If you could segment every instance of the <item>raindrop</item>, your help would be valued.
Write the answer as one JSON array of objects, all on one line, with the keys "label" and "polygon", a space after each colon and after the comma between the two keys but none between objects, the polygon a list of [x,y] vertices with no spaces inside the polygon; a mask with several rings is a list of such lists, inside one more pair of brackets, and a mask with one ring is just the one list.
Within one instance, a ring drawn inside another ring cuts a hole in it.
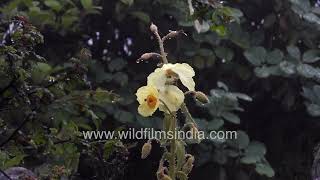
[{"label": "raindrop", "polygon": [[262,19],[261,22],[261,24],[264,24],[265,19]]},{"label": "raindrop", "polygon": [[108,53],[108,49],[104,49],[103,51],[103,55],[107,54]]},{"label": "raindrop", "polygon": [[119,39],[119,29],[115,29],[114,32],[115,36],[114,37],[116,40]]},{"label": "raindrop", "polygon": [[126,42],[128,46],[131,46],[133,44],[132,39],[133,38],[128,37],[127,39],[126,37]]},{"label": "raindrop", "polygon": [[91,46],[93,45],[93,39],[91,37],[87,42],[88,45]]},{"label": "raindrop", "polygon": [[100,38],[100,32],[96,32],[97,40],[101,39]]},{"label": "raindrop", "polygon": [[111,42],[111,40],[107,40],[107,44],[110,44]]},{"label": "raindrop", "polygon": [[224,59],[222,59],[222,63],[225,63],[227,61]]},{"label": "raindrop", "polygon": [[255,22],[253,20],[251,23],[251,26],[255,26]]}]

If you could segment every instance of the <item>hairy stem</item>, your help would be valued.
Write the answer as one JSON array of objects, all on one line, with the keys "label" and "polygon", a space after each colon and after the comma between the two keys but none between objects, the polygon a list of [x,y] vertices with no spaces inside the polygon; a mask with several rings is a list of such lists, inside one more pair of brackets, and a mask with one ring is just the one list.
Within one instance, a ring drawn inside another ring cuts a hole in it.
[{"label": "hairy stem", "polygon": [[175,140],[176,132],[176,119],[174,115],[172,118],[172,125],[171,130],[175,133],[173,134],[174,136],[172,140],[171,139],[170,147],[170,151],[169,168],[169,176],[170,176],[172,180],[175,180],[176,178],[175,172],[176,164],[176,155],[175,151],[176,147],[176,138]]},{"label": "hairy stem", "polygon": [[160,53],[164,64],[168,63],[167,54],[166,54],[164,49],[164,45],[163,41],[158,32],[154,32],[155,35],[158,41],[160,50]]}]

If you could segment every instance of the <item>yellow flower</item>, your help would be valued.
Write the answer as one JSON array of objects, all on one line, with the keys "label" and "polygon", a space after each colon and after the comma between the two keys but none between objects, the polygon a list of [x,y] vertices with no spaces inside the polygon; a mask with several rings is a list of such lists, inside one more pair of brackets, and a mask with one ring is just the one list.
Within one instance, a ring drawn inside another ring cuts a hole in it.
[{"label": "yellow flower", "polygon": [[186,87],[187,87],[189,91],[194,91],[195,89],[195,83],[193,79],[195,75],[193,68],[189,65],[185,63],[179,63],[173,64],[167,63],[169,64],[164,64],[161,68],[157,68],[154,72],[149,75],[148,80],[148,84],[154,85],[158,88],[165,85],[165,84],[169,84],[173,82],[177,79],[180,79],[181,83]]},{"label": "yellow flower", "polygon": [[139,114],[140,114],[145,117],[150,116],[156,111],[159,106],[160,103],[159,98],[159,93],[157,89],[153,86],[147,85],[149,86],[144,86],[138,89],[136,94],[137,98],[138,101],[140,105],[139,104],[138,110]]},{"label": "yellow flower", "polygon": [[160,103],[159,110],[162,111],[169,113],[168,110],[168,108],[171,112],[175,112],[178,111],[184,101],[184,93],[177,87],[173,85],[167,85],[162,88],[159,89],[160,98],[162,102]]}]

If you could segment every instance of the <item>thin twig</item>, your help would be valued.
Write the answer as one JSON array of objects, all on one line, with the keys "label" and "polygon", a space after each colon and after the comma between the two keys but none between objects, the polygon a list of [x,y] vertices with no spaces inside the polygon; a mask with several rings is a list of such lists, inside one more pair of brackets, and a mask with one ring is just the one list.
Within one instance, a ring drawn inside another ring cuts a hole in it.
[{"label": "thin twig", "polygon": [[29,122],[30,119],[31,121],[31,115],[32,117],[33,113],[30,113],[24,120],[17,129],[15,129],[13,133],[3,142],[0,144],[0,147],[2,147],[8,143],[12,138],[13,140],[13,138],[19,131],[20,130],[24,127],[27,122]]}]

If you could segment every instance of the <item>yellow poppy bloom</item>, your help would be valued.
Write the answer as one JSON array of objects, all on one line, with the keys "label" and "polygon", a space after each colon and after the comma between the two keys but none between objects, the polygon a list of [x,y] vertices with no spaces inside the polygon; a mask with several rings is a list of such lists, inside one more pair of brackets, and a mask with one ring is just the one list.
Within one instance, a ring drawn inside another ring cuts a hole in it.
[{"label": "yellow poppy bloom", "polygon": [[169,64],[164,64],[161,68],[157,68],[154,72],[149,75],[148,80],[148,84],[150,84],[156,86],[157,88],[165,85],[166,84],[170,84],[170,82],[172,82],[177,79],[180,79],[181,83],[186,87],[187,87],[189,91],[194,91],[195,89],[195,83],[193,79],[195,75],[195,73],[192,67],[188,64],[184,63],[179,63],[173,64],[167,63]]},{"label": "yellow poppy bloom", "polygon": [[138,110],[139,114],[140,114],[145,117],[150,116],[156,111],[159,106],[160,103],[159,98],[159,93],[157,89],[153,86],[147,85],[149,86],[144,86],[138,89],[136,94],[137,98],[138,101],[140,105],[139,104]]},{"label": "yellow poppy bloom", "polygon": [[166,85],[166,86],[162,88],[159,90],[160,98],[163,103],[161,102],[159,108],[159,110],[164,112],[169,113],[168,110],[168,108],[171,112],[175,112],[178,111],[184,101],[184,93],[177,87],[173,85]]}]

